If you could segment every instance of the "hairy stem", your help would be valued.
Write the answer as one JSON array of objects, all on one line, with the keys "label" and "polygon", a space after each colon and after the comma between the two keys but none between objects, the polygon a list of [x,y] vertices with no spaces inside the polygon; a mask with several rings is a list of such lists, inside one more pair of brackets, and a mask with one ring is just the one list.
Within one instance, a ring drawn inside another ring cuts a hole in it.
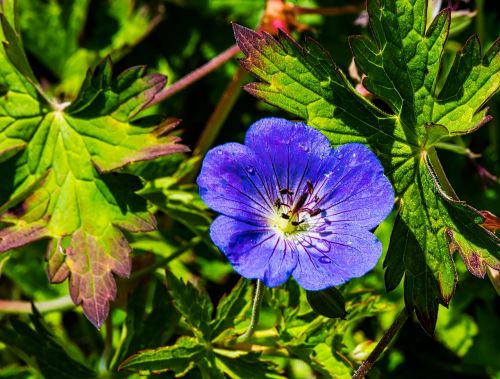
[{"label": "hairy stem", "polygon": [[447,177],[437,155],[436,148],[432,147],[427,151],[427,155],[432,168],[440,184],[443,188],[445,193],[454,200],[459,200],[457,195]]},{"label": "hairy stem", "polygon": [[187,87],[208,74],[236,55],[240,50],[237,45],[234,45],[213,58],[208,62],[198,68],[185,76],[170,86],[159,92],[151,102],[146,106],[149,107],[161,102]]},{"label": "hairy stem", "polygon": [[381,355],[390,342],[405,323],[411,313],[405,308],[398,315],[393,323],[389,328],[384,334],[381,339],[366,360],[362,362],[362,363],[358,369],[351,378],[353,379],[359,379],[364,378],[367,373],[378,359]]},{"label": "hairy stem", "polygon": [[[70,296],[69,295],[51,300],[45,301],[35,302],[34,305],[40,313],[45,313],[64,310],[72,308],[75,306],[72,301]],[[27,301],[0,300],[0,313],[9,313],[16,314],[25,313],[27,314],[32,313],[31,302]]]},{"label": "hairy stem", "polygon": [[264,289],[264,286],[261,280],[257,280],[256,285],[253,301],[251,317],[249,326],[244,334],[237,338],[238,343],[246,342],[253,334],[257,326],[259,319]]}]

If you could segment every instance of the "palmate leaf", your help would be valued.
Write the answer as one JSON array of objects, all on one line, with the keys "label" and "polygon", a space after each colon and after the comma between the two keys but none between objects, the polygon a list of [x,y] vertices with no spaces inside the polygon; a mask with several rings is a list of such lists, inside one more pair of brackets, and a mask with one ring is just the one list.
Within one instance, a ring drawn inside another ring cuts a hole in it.
[{"label": "palmate leaf", "polygon": [[322,131],[334,145],[352,142],[366,143],[380,158],[400,200],[400,211],[385,264],[387,289],[393,289],[405,277],[405,297],[408,308],[415,309],[420,322],[431,334],[436,322],[438,303],[447,304],[455,291],[457,276],[452,254],[459,251],[470,271],[476,276],[484,277],[487,265],[500,270],[500,254],[499,239],[480,225],[485,221],[481,213],[458,199],[446,180],[435,151],[435,144],[443,139],[472,132],[489,120],[484,104],[498,89],[500,78],[500,59],[498,39],[483,57],[477,37],[472,37],[458,54],[442,89],[438,92],[436,85],[440,72],[441,58],[450,25],[449,9],[442,11],[426,29],[426,0],[406,0],[396,1],[368,0],[372,38],[354,36],[350,41],[359,70],[367,76],[364,82],[367,89],[387,104],[392,112],[384,112],[358,94],[340,70],[318,44],[308,39],[303,48],[283,32],[276,39],[265,33],[259,34],[238,25],[234,26],[237,43],[246,56],[240,63],[262,81],[245,86],[250,93],[305,120],[308,124]]},{"label": "palmate leaf", "polygon": [[4,43],[0,51],[0,167],[0,222],[9,225],[0,231],[0,251],[5,251],[42,238],[50,238],[47,255],[49,279],[53,282],[60,282],[69,277],[71,295],[74,302],[82,305],[86,315],[98,328],[107,316],[110,300],[114,299],[117,290],[112,273],[125,278],[130,272],[129,246],[121,230],[135,232],[152,230],[155,226],[155,219],[146,209],[147,203],[133,192],[141,187],[137,177],[114,172],[128,164],[186,150],[185,146],[176,144],[179,138],[165,135],[178,123],[170,118],[160,125],[145,125],[133,121],[142,108],[148,104],[163,87],[166,79],[160,75],[144,75],[144,67],[133,67],[113,80],[110,60],[105,60],[93,71],[89,71],[77,97],[71,104],[62,104],[46,99],[36,82],[25,55],[19,35],[15,27],[12,3],[5,0],[2,4],[2,30],[0,38]]}]

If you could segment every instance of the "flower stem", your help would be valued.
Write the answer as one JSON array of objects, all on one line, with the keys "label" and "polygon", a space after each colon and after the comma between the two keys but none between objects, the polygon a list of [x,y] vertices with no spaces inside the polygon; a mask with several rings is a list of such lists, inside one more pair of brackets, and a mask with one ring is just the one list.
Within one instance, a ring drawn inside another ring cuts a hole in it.
[{"label": "flower stem", "polygon": [[264,290],[264,286],[261,280],[257,280],[256,285],[253,301],[252,308],[250,323],[245,333],[237,338],[238,343],[246,342],[253,334],[257,326],[259,319],[262,301]]},{"label": "flower stem", "polygon": [[232,46],[216,56],[206,63],[182,78],[170,86],[158,93],[155,97],[146,107],[150,107],[168,98],[187,87],[208,74],[213,71],[233,57],[240,51],[239,47],[236,45]]},{"label": "flower stem", "polygon": [[[34,304],[37,309],[40,313],[46,313],[54,311],[59,311],[69,309],[75,306],[72,301],[70,295],[61,297],[52,300],[36,302]],[[27,301],[4,300],[0,300],[0,313],[22,314],[23,313],[28,314],[32,312],[31,302]]]},{"label": "flower stem", "polygon": [[358,369],[351,378],[353,379],[359,379],[364,378],[367,373],[372,367],[377,360],[383,352],[387,346],[404,324],[410,315],[411,314],[405,307],[398,315],[393,323],[385,333],[374,349],[370,354],[366,360],[362,362],[362,363]]}]

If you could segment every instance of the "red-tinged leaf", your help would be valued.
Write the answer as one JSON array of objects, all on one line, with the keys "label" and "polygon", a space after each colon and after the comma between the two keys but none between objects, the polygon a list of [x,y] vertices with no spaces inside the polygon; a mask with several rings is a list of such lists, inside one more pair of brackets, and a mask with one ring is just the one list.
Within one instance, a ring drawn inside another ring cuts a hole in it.
[{"label": "red-tinged leaf", "polygon": [[131,263],[129,255],[131,249],[122,233],[113,227],[109,227],[101,236],[93,236],[80,229],[73,234],[69,246],[65,249],[66,257],[66,264],[69,269],[70,281],[70,294],[74,303],[82,306],[85,314],[98,329],[109,314],[109,302],[116,298],[116,285],[112,274],[124,278],[130,275]]},{"label": "red-tinged leaf", "polygon": [[130,272],[130,247],[121,230],[137,232],[154,230],[156,224],[155,219],[147,210],[147,202],[133,193],[141,187],[139,179],[116,171],[133,162],[153,159],[177,152],[187,151],[186,147],[177,143],[179,138],[168,134],[179,121],[171,118],[158,125],[147,124],[138,119],[140,111],[152,101],[165,84],[166,78],[159,74],[147,75],[144,67],[132,67],[113,80],[111,61],[107,58],[93,70],[89,70],[76,99],[69,103],[57,103],[37,94],[38,86],[27,73],[29,67],[18,35],[10,25],[10,17],[2,17],[4,34],[0,30],[0,38],[10,50],[0,47],[0,88],[5,89],[0,95],[0,153],[0,174],[4,180],[0,186],[0,221],[8,225],[0,234],[0,252],[44,238],[50,238],[47,254],[49,279],[53,282],[60,282],[69,277],[71,297],[76,304],[81,304],[86,315],[96,327],[100,327],[109,313],[109,303],[117,296],[114,276],[127,277]]}]

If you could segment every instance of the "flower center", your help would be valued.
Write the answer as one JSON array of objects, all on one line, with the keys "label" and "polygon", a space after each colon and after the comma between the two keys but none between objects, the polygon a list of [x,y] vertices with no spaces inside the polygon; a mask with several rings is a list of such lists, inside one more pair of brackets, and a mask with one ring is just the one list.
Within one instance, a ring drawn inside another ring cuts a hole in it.
[{"label": "flower center", "polygon": [[314,188],[311,181],[307,180],[305,189],[299,196],[295,196],[295,193],[288,188],[284,188],[279,191],[280,197],[275,200],[274,205],[276,210],[275,215],[271,221],[272,226],[279,229],[283,234],[288,235],[302,231],[306,229],[305,221],[320,214],[322,210],[316,206],[319,201],[318,195],[314,194]]}]

